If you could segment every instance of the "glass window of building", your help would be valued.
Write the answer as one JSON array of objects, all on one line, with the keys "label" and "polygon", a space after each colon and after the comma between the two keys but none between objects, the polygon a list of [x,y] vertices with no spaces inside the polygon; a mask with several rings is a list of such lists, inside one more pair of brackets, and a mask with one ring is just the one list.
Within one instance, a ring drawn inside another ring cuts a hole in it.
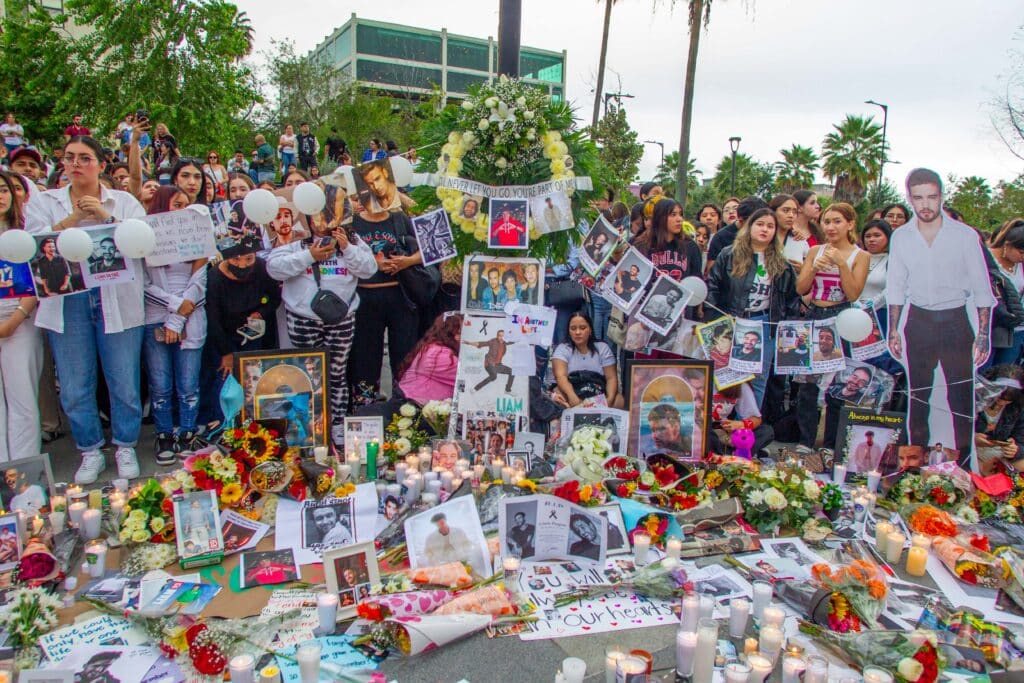
[{"label": "glass window of building", "polygon": [[535,79],[553,83],[562,83],[563,66],[561,55],[556,56],[533,53],[523,49],[520,55],[520,73],[523,78]]},{"label": "glass window of building", "polygon": [[447,66],[471,69],[486,72],[488,67],[487,44],[458,38],[449,37],[447,41]]},{"label": "glass window of building", "polygon": [[441,70],[407,65],[381,62],[360,58],[357,62],[357,78],[362,81],[368,81],[373,83],[386,84],[401,87],[431,89],[436,85],[440,86],[442,79]]},{"label": "glass window of building", "polygon": [[[447,86],[448,92],[455,93],[468,93],[469,86],[475,84],[481,84],[487,82],[487,77],[483,75],[478,75],[449,71],[447,75]],[[486,57],[486,48],[484,52]]]},{"label": "glass window of building", "polygon": [[366,54],[398,59],[436,64],[441,64],[441,39],[439,35],[430,35],[397,29],[357,24],[357,48],[360,54]]}]

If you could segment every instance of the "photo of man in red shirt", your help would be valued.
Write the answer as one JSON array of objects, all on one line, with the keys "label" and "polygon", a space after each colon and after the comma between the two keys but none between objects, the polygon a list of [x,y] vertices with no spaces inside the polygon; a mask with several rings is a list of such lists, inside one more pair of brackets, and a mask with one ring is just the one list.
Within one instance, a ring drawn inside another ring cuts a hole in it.
[{"label": "photo of man in red shirt", "polygon": [[528,205],[526,200],[492,200],[492,221],[490,231],[489,247],[493,248],[512,249],[525,249],[528,245],[528,234],[526,226]]}]

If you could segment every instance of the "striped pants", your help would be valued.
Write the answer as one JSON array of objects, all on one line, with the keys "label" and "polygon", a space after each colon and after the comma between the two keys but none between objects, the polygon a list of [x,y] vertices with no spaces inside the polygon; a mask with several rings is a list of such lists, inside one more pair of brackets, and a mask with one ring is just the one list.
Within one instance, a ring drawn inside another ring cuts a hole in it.
[{"label": "striped pants", "polygon": [[337,444],[343,444],[343,422],[348,409],[349,393],[347,374],[347,364],[354,336],[355,314],[352,313],[339,323],[331,325],[318,320],[302,317],[286,311],[287,328],[290,339],[296,348],[326,348],[329,353],[330,364],[328,378],[330,393],[329,409],[332,428],[332,439]]}]

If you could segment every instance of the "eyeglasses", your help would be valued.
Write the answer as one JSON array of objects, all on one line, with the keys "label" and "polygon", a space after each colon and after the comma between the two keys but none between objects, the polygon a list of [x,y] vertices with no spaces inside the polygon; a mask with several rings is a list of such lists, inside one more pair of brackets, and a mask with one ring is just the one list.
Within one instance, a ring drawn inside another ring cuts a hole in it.
[{"label": "eyeglasses", "polygon": [[210,155],[206,158],[209,160],[216,160],[220,158],[216,155]]},{"label": "eyeglasses", "polygon": [[64,155],[61,162],[66,166],[78,165],[85,167],[98,162],[95,157],[88,155]]}]

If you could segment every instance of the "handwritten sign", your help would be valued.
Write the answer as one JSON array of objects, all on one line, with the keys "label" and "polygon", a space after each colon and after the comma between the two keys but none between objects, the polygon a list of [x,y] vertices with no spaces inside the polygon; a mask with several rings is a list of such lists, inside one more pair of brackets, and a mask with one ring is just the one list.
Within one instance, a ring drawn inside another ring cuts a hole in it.
[{"label": "handwritten sign", "polygon": [[506,306],[505,331],[505,339],[509,342],[520,342],[547,347],[551,346],[553,337],[557,311],[552,308],[519,303],[513,303]]},{"label": "handwritten sign", "polygon": [[41,637],[39,642],[48,659],[55,663],[59,663],[75,649],[86,645],[101,644],[137,645],[148,641],[146,633],[141,629],[135,626],[127,619],[110,615],[105,615],[80,622],[52,632]]},{"label": "handwritten sign", "polygon": [[217,255],[213,222],[207,207],[191,206],[181,210],[149,215],[143,218],[153,228],[156,238],[156,245],[152,253],[145,258],[148,266],[159,266],[192,261]]}]

